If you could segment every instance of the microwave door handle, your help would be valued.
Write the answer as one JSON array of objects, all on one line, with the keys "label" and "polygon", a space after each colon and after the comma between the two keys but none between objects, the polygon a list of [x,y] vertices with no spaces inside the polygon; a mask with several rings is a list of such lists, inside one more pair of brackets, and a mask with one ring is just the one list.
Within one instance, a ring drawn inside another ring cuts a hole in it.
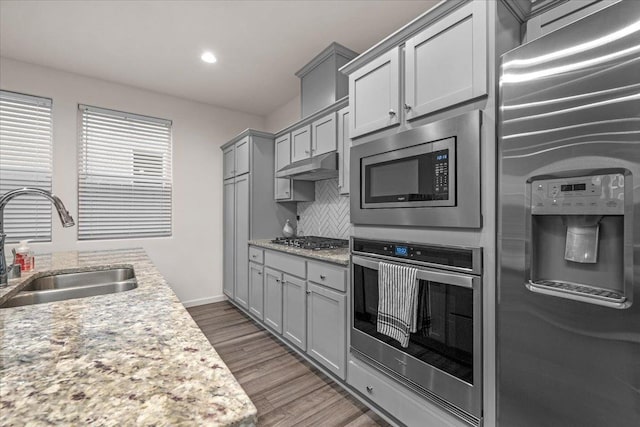
[{"label": "microwave door handle", "polygon": [[[442,272],[418,268],[417,278],[421,280],[431,281],[451,285],[458,286],[466,288],[473,289],[479,281],[473,276],[448,272]],[[374,270],[379,270],[379,261],[355,255],[352,255],[352,263]],[[414,266],[410,264],[390,263],[391,264]]]}]

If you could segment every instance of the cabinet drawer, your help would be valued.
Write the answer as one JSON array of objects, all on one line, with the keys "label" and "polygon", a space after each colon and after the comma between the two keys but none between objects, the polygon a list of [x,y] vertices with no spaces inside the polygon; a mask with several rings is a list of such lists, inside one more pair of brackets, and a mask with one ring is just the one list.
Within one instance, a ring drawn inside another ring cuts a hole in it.
[{"label": "cabinet drawer", "polygon": [[465,427],[469,425],[461,420],[398,384],[378,371],[355,358],[351,357],[348,364],[347,383],[380,407],[396,418],[403,424],[409,426]]},{"label": "cabinet drawer", "polygon": [[301,278],[306,278],[306,263],[303,258],[278,252],[265,251],[264,260],[267,266]]},{"label": "cabinet drawer", "polygon": [[249,248],[249,260],[256,263],[263,264],[264,260],[264,250],[251,246]]},{"label": "cabinet drawer", "polygon": [[308,280],[335,289],[339,291],[346,292],[346,269],[341,267],[325,263],[309,261],[308,264]]}]

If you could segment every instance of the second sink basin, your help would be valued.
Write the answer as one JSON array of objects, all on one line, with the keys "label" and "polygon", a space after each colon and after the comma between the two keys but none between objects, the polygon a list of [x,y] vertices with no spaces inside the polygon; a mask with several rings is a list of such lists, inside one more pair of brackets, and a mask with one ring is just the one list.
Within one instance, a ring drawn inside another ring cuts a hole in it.
[{"label": "second sink basin", "polygon": [[133,268],[119,268],[71,273],[65,273],[43,276],[34,279],[15,295],[2,304],[0,308],[5,308],[65,300],[121,292],[133,289],[138,286]]}]

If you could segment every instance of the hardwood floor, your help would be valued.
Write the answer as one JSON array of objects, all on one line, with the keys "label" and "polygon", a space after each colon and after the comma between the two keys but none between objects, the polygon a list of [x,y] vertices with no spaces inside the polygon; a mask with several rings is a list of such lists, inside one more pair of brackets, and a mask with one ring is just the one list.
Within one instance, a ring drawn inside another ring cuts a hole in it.
[{"label": "hardwood floor", "polygon": [[256,406],[258,411],[258,426],[389,426],[379,416],[355,399],[325,375],[277,340],[268,332],[227,301],[189,308],[189,312]]}]

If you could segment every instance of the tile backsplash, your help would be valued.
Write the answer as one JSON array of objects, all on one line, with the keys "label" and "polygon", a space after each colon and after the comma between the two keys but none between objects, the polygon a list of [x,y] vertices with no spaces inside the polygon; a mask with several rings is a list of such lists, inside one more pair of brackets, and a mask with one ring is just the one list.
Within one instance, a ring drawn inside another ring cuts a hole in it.
[{"label": "tile backsplash", "polygon": [[300,202],[297,206],[297,214],[300,218],[297,225],[297,235],[310,235],[344,239],[348,239],[351,231],[349,212],[349,196],[343,196],[339,195],[337,179],[330,179],[315,182],[315,201],[311,202]]}]

